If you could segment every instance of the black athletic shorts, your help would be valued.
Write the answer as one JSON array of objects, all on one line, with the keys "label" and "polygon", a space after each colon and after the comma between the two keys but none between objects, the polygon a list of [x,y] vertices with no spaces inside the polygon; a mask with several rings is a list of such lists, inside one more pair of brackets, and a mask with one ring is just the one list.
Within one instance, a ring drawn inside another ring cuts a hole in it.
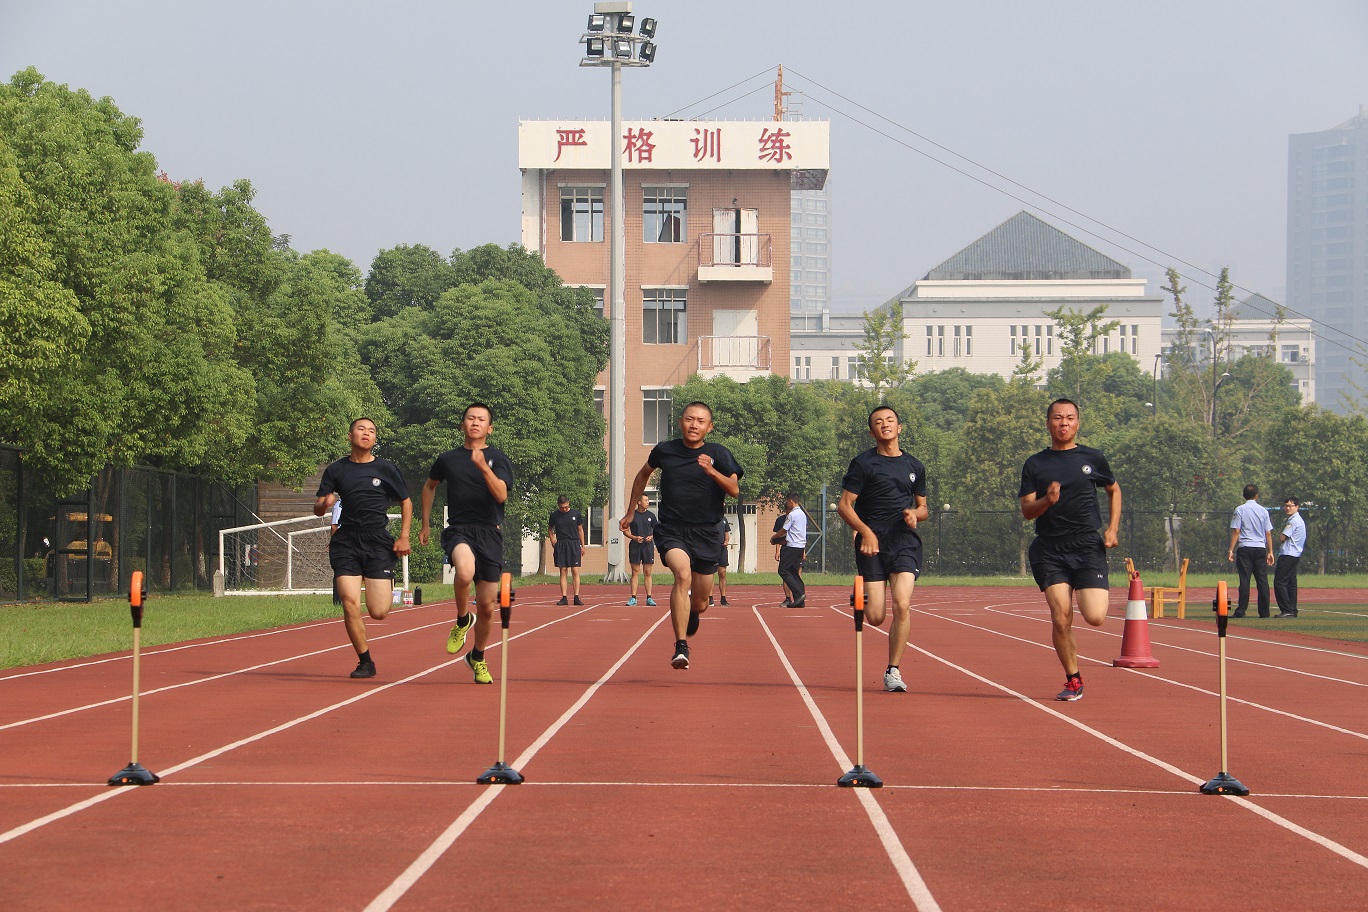
[{"label": "black athletic shorts", "polygon": [[703,525],[682,524],[677,527],[668,528],[658,524],[653,534],[655,543],[662,556],[666,556],[670,550],[680,548],[689,556],[692,572],[708,576],[714,573],[721,562],[722,540],[715,523]]},{"label": "black athletic shorts", "polygon": [[1029,558],[1034,578],[1041,591],[1052,585],[1066,582],[1073,589],[1105,589],[1109,587],[1106,551],[1100,534],[1094,530],[1074,535],[1057,537],[1036,537],[1030,546]]},{"label": "black athletic shorts", "polygon": [[329,561],[335,577],[350,576],[360,576],[366,579],[393,580],[396,556],[393,550],[394,540],[386,528],[368,529],[342,524],[329,542]]},{"label": "black athletic shorts", "polygon": [[582,547],[578,541],[559,538],[553,547],[553,563],[556,568],[574,568],[581,566],[582,556]]},{"label": "black athletic shorts", "polygon": [[856,571],[868,582],[887,581],[893,573],[912,573],[919,577],[923,561],[922,542],[915,530],[905,525],[897,525],[885,530],[874,530],[879,542],[879,552],[874,555],[866,555],[860,551],[861,535],[857,534],[855,541]]},{"label": "black athletic shorts", "polygon": [[654,541],[648,542],[641,542],[631,541],[628,548],[629,558],[629,563],[633,565],[656,564],[656,547]]},{"label": "black athletic shorts", "polygon": [[487,582],[500,582],[503,565],[503,539],[501,530],[497,525],[481,524],[464,524],[444,527],[441,537],[443,552],[450,561],[455,547],[463,543],[469,546],[475,556],[475,580]]}]

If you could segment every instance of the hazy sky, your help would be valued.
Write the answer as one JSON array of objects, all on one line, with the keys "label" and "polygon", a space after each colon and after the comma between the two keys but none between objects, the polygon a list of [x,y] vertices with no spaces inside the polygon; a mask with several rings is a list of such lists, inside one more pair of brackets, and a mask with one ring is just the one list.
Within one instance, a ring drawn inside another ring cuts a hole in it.
[{"label": "hazy sky", "polygon": [[[636,0],[634,12],[660,20],[656,65],[623,73],[624,116],[754,119],[772,116],[774,67],[783,63],[794,109],[831,121],[835,308],[876,306],[1023,207],[1124,263],[1158,289],[1163,267],[1180,259],[1213,273],[1228,264],[1236,284],[1281,301],[1284,293],[1287,135],[1337,126],[1368,102],[1368,4],[1361,0],[1171,0],[938,3],[898,0],[823,5],[807,0]],[[366,269],[377,251],[402,243],[424,243],[442,251],[518,240],[520,209],[515,127],[518,119],[608,119],[610,78],[605,70],[577,67],[590,1],[548,0],[478,5],[460,0],[204,3],[162,0],[0,0],[0,65],[4,78],[31,64],[49,79],[109,97],[145,125],[144,145],[174,179],[202,179],[213,188],[247,177],[275,234],[288,233],[299,251],[327,247]],[[1214,279],[1182,265],[1193,304],[1205,309]],[[937,143],[1063,205],[1048,203],[931,145]],[[975,182],[927,155],[974,174],[993,186]]]}]

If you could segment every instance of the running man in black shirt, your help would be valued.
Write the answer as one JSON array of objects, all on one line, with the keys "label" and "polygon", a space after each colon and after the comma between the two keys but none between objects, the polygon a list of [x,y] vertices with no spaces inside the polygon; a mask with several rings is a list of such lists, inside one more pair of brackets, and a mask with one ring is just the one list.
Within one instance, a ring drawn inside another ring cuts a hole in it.
[{"label": "running man in black shirt", "polygon": [[550,513],[548,523],[549,538],[552,548],[554,566],[559,569],[561,597],[557,605],[567,605],[567,575],[573,576],[573,593],[574,605],[583,605],[580,595],[580,569],[585,538],[583,517],[579,512],[571,509],[568,497],[561,495],[558,499],[558,508]]},{"label": "running man in black shirt", "polygon": [[872,411],[868,420],[870,433],[876,445],[853,459],[843,479],[838,514],[856,533],[855,543],[857,568],[865,584],[865,617],[872,625],[881,626],[886,616],[886,582],[891,593],[894,614],[889,633],[889,661],[883,678],[886,692],[907,692],[899,665],[910,631],[910,600],[923,563],[922,544],[915,526],[929,516],[925,465],[900,448],[901,419],[891,407],[881,406]]},{"label": "running man in black shirt", "polygon": [[[428,544],[430,515],[435,492],[441,483],[447,483],[448,525],[441,531],[441,545],[455,572],[454,589],[458,615],[447,641],[447,653],[459,654],[473,625],[472,649],[464,658],[477,684],[491,684],[493,680],[483,655],[490,636],[503,567],[503,540],[501,528],[505,515],[505,504],[514,478],[509,457],[486,442],[492,427],[492,411],[484,404],[474,403],[466,407],[461,424],[464,441],[462,447],[445,452],[435,460],[421,493],[420,544]],[[469,614],[468,600],[472,580],[476,588],[476,617]]]},{"label": "running man in black shirt", "polygon": [[[367,418],[353,420],[349,433],[350,455],[326,466],[317,492],[314,513],[320,517],[330,512],[337,501],[342,503],[340,522],[329,543],[329,560],[334,573],[335,600],[341,603],[347,633],[359,659],[351,678],[373,678],[377,671],[369,650],[365,623],[360,611],[361,588],[364,577],[367,613],[378,621],[388,616],[392,602],[393,571],[396,559],[410,553],[409,534],[413,508],[403,476],[393,464],[372,454],[378,434],[374,422]],[[397,502],[401,507],[401,531],[398,541],[388,532],[388,506]]]},{"label": "running man in black shirt", "polygon": [[[671,664],[675,669],[687,669],[691,658],[687,637],[695,634],[713,588],[713,576],[721,559],[722,538],[717,527],[723,520],[724,498],[739,496],[739,480],[744,473],[729,450],[704,438],[714,428],[711,408],[700,401],[686,404],[679,422],[682,437],[657,444],[635,478],[628,504],[638,503],[654,470],[660,469],[659,523],[654,532],[656,547],[675,578],[671,593],[672,623],[676,641]],[[620,519],[619,529],[629,533],[633,516],[630,511]]]},{"label": "running man in black shirt", "polygon": [[[1106,618],[1108,605],[1108,574],[1106,550],[1117,546],[1122,502],[1121,490],[1102,451],[1076,443],[1080,415],[1076,404],[1067,398],[1051,402],[1046,413],[1051,446],[1028,458],[1023,467],[1019,492],[1023,518],[1035,521],[1036,537],[1028,551],[1033,574],[1051,610],[1053,644],[1066,675],[1066,687],[1055,698],[1061,701],[1076,701],[1083,697],[1083,683],[1078,670],[1077,649],[1072,630],[1074,595],[1080,612],[1089,625],[1100,627]],[[1108,495],[1109,522],[1099,535],[1101,523],[1095,488],[1102,487]]]}]

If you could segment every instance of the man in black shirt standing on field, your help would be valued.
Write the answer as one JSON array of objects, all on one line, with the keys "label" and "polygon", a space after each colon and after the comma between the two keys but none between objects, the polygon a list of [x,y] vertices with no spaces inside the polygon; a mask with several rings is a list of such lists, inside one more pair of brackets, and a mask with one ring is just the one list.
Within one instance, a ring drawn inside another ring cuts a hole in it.
[{"label": "man in black shirt standing on field", "polygon": [[[350,455],[325,467],[318,491],[314,512],[318,517],[327,514],[339,500],[342,504],[341,522],[329,542],[329,560],[334,573],[334,590],[342,606],[347,633],[359,657],[351,678],[373,678],[377,671],[369,651],[365,623],[360,611],[361,579],[365,579],[367,613],[374,619],[381,620],[388,615],[392,601],[393,571],[396,559],[410,553],[409,534],[413,508],[404,479],[392,462],[372,455],[378,434],[374,422],[367,417],[354,420],[349,431]],[[388,506],[397,502],[401,507],[401,533],[397,541],[388,532]]]},{"label": "man in black shirt standing on field", "polygon": [[881,406],[869,414],[869,432],[877,446],[853,458],[843,479],[838,514],[857,534],[855,539],[857,568],[865,583],[865,618],[875,626],[881,626],[887,611],[885,592],[886,583],[891,593],[894,614],[889,633],[889,661],[883,678],[886,692],[907,692],[899,667],[910,631],[910,602],[916,580],[922,569],[922,544],[915,526],[928,517],[926,471],[921,462],[900,448],[901,419],[891,407]]},{"label": "man in black shirt standing on field", "polygon": [[[689,669],[690,650],[687,638],[695,634],[713,588],[713,576],[721,559],[722,539],[717,527],[723,520],[724,498],[739,496],[739,479],[744,472],[726,447],[704,440],[713,427],[711,407],[699,401],[686,404],[679,421],[681,437],[657,444],[635,478],[628,504],[637,504],[654,470],[660,469],[659,523],[654,532],[656,548],[675,577],[671,593],[671,609],[675,643],[671,666],[677,669]],[[619,529],[629,533],[634,512],[630,511],[620,519]]]},{"label": "man in black shirt standing on field", "polygon": [[[1101,626],[1106,617],[1108,604],[1108,572],[1106,550],[1117,546],[1122,502],[1121,490],[1102,451],[1076,443],[1080,415],[1076,404],[1065,398],[1050,403],[1046,413],[1051,446],[1028,458],[1023,466],[1019,495],[1023,518],[1035,521],[1036,536],[1028,552],[1033,574],[1051,610],[1053,644],[1067,677],[1065,688],[1055,698],[1061,701],[1076,701],[1083,697],[1083,683],[1078,670],[1077,649],[1072,630],[1074,595],[1077,599],[1079,611],[1090,626]],[[1109,519],[1107,527],[1099,533],[1101,522],[1095,488],[1102,487],[1108,495]]]},{"label": "man in black shirt standing on field", "polygon": [[[420,544],[429,543],[429,522],[434,495],[440,483],[447,483],[448,525],[441,531],[441,546],[455,573],[454,591],[458,616],[445,645],[449,654],[458,654],[473,626],[473,645],[465,660],[477,684],[492,684],[493,680],[483,656],[490,635],[503,567],[503,540],[501,526],[505,517],[505,505],[514,477],[509,457],[486,442],[492,427],[492,409],[481,403],[473,403],[466,407],[461,424],[464,444],[437,457],[421,492]],[[467,606],[472,580],[476,588],[476,613],[473,619]]]},{"label": "man in black shirt standing on field", "polygon": [[567,575],[572,576],[574,605],[583,605],[580,595],[580,569],[585,541],[583,518],[579,512],[571,509],[568,497],[561,495],[558,499],[558,508],[550,513],[548,523],[549,540],[552,546],[554,566],[559,569],[561,597],[557,605],[567,605]]}]

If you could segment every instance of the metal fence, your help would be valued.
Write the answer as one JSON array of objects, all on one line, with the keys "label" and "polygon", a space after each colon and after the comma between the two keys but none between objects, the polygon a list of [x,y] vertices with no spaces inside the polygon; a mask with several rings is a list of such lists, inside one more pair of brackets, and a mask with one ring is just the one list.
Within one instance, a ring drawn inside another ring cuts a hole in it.
[{"label": "metal fence", "polygon": [[125,469],[107,468],[92,478],[88,487],[60,499],[24,469],[20,451],[0,445],[0,601],[38,599],[89,600],[97,596],[124,594],[131,572],[142,570],[150,591],[211,590],[219,529],[256,521],[256,488],[251,485],[234,487],[211,478],[142,466]]},{"label": "metal fence", "polygon": [[[951,576],[1030,576],[1026,553],[1033,536],[1032,523],[1022,520],[1018,511],[934,511],[917,527],[923,543],[924,573]],[[1125,558],[1132,558],[1140,572],[1176,571],[1181,560],[1189,559],[1189,573],[1228,572],[1232,566],[1227,560],[1230,512],[1173,512],[1125,511],[1120,528],[1120,545],[1108,554],[1113,572],[1122,573]],[[1314,514],[1307,517],[1308,539],[1300,573],[1368,573],[1368,524],[1360,523],[1330,531],[1316,523]],[[807,567],[839,574],[854,574],[855,564],[852,534],[834,511],[827,511],[827,537],[823,545],[814,528],[815,547],[809,549]],[[1283,525],[1278,515],[1273,518],[1275,531]]]}]

